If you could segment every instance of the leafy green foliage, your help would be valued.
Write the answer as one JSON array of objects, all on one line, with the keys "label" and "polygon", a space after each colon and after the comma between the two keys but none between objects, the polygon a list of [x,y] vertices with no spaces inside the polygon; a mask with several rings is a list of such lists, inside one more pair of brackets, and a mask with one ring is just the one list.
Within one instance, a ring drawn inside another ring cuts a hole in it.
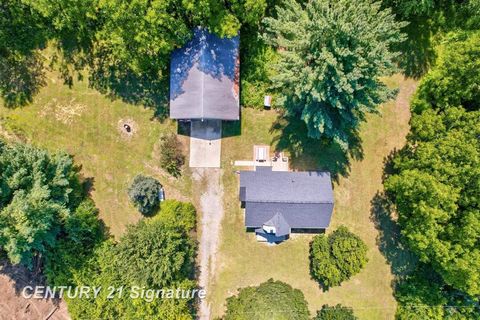
[{"label": "leafy green foliage", "polygon": [[151,215],[155,213],[159,206],[160,202],[159,196],[162,189],[162,185],[158,181],[152,177],[145,176],[141,175],[137,175],[134,179],[131,185],[128,190],[128,194],[130,199],[141,213],[145,215]]},{"label": "leafy green foliage", "polygon": [[432,12],[433,10],[437,8],[442,1],[434,0],[384,0],[384,2],[387,6],[395,8],[395,12],[404,17],[414,16],[425,15]]},{"label": "leafy green foliage", "polygon": [[180,143],[174,133],[165,135],[161,139],[161,147],[160,165],[170,174],[175,177],[179,177],[181,174],[181,168],[185,162],[185,157],[183,154]]},{"label": "leafy green foliage", "polygon": [[412,103],[412,110],[417,113],[429,108],[442,109],[453,106],[462,106],[469,110],[478,110],[480,105],[480,58],[480,32],[470,33],[451,34],[449,39],[440,49],[440,53],[437,59],[437,63],[422,80]]},{"label": "leafy green foliage", "polygon": [[328,236],[322,234],[315,236],[311,244],[310,258],[311,260],[311,272],[313,277],[326,289],[339,285],[343,282],[359,272],[364,267],[368,260],[367,255],[367,246],[358,236],[352,233],[345,227],[342,226]]},{"label": "leafy green foliage", "polygon": [[129,227],[119,243],[116,247],[115,252],[117,263],[117,270],[121,273],[123,278],[130,283],[144,286],[165,287],[174,282],[190,276],[194,266],[193,256],[195,246],[192,240],[185,234],[186,230],[181,228],[169,227],[165,227],[162,221],[157,216],[149,220],[142,220],[136,225]]},{"label": "leafy green foliage", "polygon": [[173,288],[192,289],[196,286],[193,279],[195,242],[187,235],[190,230],[180,227],[168,226],[162,221],[161,214],[151,218],[142,220],[135,226],[130,227],[117,245],[112,241],[106,241],[100,246],[96,247],[94,254],[81,268],[75,271],[74,276],[77,286],[83,285],[108,287],[113,286],[117,288],[123,287],[125,291],[121,296],[115,294],[112,299],[108,297],[109,290],[102,290],[99,298],[81,299],[67,299],[69,311],[73,318],[104,319],[122,318],[129,319],[165,319],[169,320],[184,319],[192,319],[192,299],[167,299],[155,298],[150,302],[144,299],[130,299],[131,286],[144,286],[148,289],[164,289]]},{"label": "leafy green foliage", "polygon": [[405,39],[399,30],[404,24],[395,21],[390,9],[381,10],[379,3],[369,1],[329,0],[309,1],[304,6],[294,0],[286,0],[283,6],[277,6],[277,18],[265,18],[266,31],[265,38],[268,42],[279,49],[280,58],[274,67],[275,74],[272,78],[273,86],[282,93],[281,101],[288,115],[301,118],[307,124],[309,136],[315,138],[326,138],[348,149],[352,134],[355,135],[367,112],[375,112],[377,105],[385,101],[392,92],[379,80],[380,76],[390,74],[395,68],[393,60],[397,55],[391,51],[391,47]]},{"label": "leafy green foliage", "polygon": [[461,108],[452,108],[440,112],[430,109],[425,111],[420,115],[414,115],[411,121],[411,130],[405,147],[394,159],[394,168],[397,173],[386,179],[385,188],[393,198],[399,214],[398,222],[409,245],[423,262],[431,263],[432,267],[441,275],[447,284],[472,296],[480,295],[480,252],[479,248],[480,240],[480,142],[480,111],[468,112]]},{"label": "leafy green foliage", "polygon": [[354,314],[352,309],[341,305],[341,304],[334,305],[336,306],[323,305],[321,310],[318,311],[316,316],[313,320],[354,320],[358,319]]},{"label": "leafy green foliage", "polygon": [[415,273],[400,283],[397,287],[395,293],[399,305],[397,309],[396,318],[400,320],[405,320],[410,319],[414,320],[427,319],[444,319],[444,311],[443,306],[446,302],[446,300],[442,294],[442,289],[438,282],[438,279],[435,279],[435,273],[428,272],[428,270],[422,270],[424,271]]},{"label": "leafy green foliage", "polygon": [[223,320],[239,320],[256,319],[260,320],[275,319],[282,320],[293,319],[297,320],[304,319],[309,319],[309,313],[307,303],[302,292],[298,289],[294,289],[288,284],[271,279],[255,287],[248,287],[239,289],[237,296],[233,296],[227,299],[226,307],[227,307],[226,313]]},{"label": "leafy green foliage", "polygon": [[15,55],[16,53],[27,54],[33,50],[39,48],[44,47],[47,39],[48,33],[46,22],[40,14],[36,11],[31,9],[24,1],[18,0],[5,0],[0,3],[0,58],[4,58],[10,55]]},{"label": "leafy green foliage", "polygon": [[44,84],[43,58],[36,50],[44,47],[48,38],[48,32],[47,21],[36,11],[31,9],[24,1],[16,0],[5,0],[0,3],[0,96],[4,99],[6,107],[14,107],[24,105],[32,101],[33,97]]},{"label": "leafy green foliage", "polygon": [[61,230],[61,226],[71,213],[72,209],[76,207],[82,196],[82,189],[78,181],[77,170],[73,164],[72,158],[65,154],[51,154],[41,149],[21,144],[7,145],[0,143],[0,246],[6,251],[10,261],[14,263],[21,263],[31,267],[33,258],[45,253],[56,244],[57,236]]},{"label": "leafy green foliage", "polygon": [[165,226],[174,227],[181,227],[187,231],[195,229],[196,223],[196,210],[194,206],[190,203],[182,202],[175,200],[165,200],[161,206],[161,211],[158,217],[164,224]]},{"label": "leafy green foliage", "polygon": [[420,264],[414,272],[397,283],[395,294],[399,303],[397,309],[396,318],[400,320],[446,319],[451,320],[461,320],[478,319],[480,316],[480,309],[475,299],[446,285],[443,280],[437,273],[433,272],[430,265]]}]

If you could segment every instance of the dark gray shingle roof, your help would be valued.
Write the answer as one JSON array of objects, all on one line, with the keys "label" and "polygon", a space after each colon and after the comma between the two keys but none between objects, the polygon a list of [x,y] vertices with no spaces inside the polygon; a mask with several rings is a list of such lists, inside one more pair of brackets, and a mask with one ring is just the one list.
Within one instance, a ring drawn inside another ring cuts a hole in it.
[{"label": "dark gray shingle roof", "polygon": [[273,171],[268,167],[258,167],[256,171],[241,171],[240,176],[240,188],[244,188],[244,201],[259,202],[274,202],[297,203],[333,203],[333,193],[330,175],[328,172],[308,171],[310,172],[285,172]]},{"label": "dark gray shingle roof", "polygon": [[245,226],[251,228],[255,228],[263,226],[264,223],[272,218],[276,213],[281,212],[291,229],[305,229],[312,228],[323,229],[329,226],[333,209],[333,203],[320,203],[316,204],[312,203],[309,204],[287,203],[246,202],[245,207]]},{"label": "dark gray shingle roof", "polygon": [[196,28],[192,39],[183,47],[173,52],[171,56],[170,95],[170,117],[174,119],[204,119],[239,120],[239,37],[227,38],[221,38],[201,28]]},{"label": "dark gray shingle roof", "polygon": [[245,226],[255,228],[260,227],[279,213],[292,229],[309,229],[323,229],[329,226],[334,205],[331,179],[329,172],[284,172],[272,171],[270,167],[257,167],[257,171],[240,171],[240,200],[245,202]]}]

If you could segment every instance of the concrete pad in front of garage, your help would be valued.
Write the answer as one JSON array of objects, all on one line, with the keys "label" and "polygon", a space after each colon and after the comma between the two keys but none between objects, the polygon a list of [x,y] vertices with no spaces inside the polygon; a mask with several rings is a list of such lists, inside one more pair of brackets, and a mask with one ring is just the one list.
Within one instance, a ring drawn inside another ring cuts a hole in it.
[{"label": "concrete pad in front of garage", "polygon": [[190,167],[197,168],[220,168],[221,146],[222,123],[221,120],[192,120],[191,124],[190,141]]}]

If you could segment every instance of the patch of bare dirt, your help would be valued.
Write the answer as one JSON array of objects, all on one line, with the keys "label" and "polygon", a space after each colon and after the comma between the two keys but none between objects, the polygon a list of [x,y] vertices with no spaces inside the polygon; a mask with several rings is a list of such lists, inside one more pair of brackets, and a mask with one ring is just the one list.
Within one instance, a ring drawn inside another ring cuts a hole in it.
[{"label": "patch of bare dirt", "polygon": [[63,320],[70,319],[65,302],[59,299],[27,299],[22,296],[22,290],[27,286],[45,285],[43,279],[39,276],[29,271],[24,267],[12,265],[4,260],[0,260],[0,320],[29,320],[34,319]]}]

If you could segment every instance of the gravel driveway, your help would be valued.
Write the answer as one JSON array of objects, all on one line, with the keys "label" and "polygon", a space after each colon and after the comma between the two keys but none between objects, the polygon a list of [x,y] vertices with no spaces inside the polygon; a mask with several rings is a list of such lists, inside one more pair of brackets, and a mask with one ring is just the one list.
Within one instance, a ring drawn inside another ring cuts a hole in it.
[{"label": "gravel driveway", "polygon": [[[200,235],[199,246],[199,287],[207,289],[207,298],[209,294],[209,284],[214,275],[216,267],[216,255],[218,251],[220,238],[221,222],[224,214],[223,207],[223,185],[221,180],[222,174],[221,169],[205,168],[198,168],[193,170],[193,177],[196,184],[200,185],[204,188],[200,197],[200,202],[201,220],[199,226]],[[199,302],[198,319],[210,319],[210,306],[205,298]]]}]

